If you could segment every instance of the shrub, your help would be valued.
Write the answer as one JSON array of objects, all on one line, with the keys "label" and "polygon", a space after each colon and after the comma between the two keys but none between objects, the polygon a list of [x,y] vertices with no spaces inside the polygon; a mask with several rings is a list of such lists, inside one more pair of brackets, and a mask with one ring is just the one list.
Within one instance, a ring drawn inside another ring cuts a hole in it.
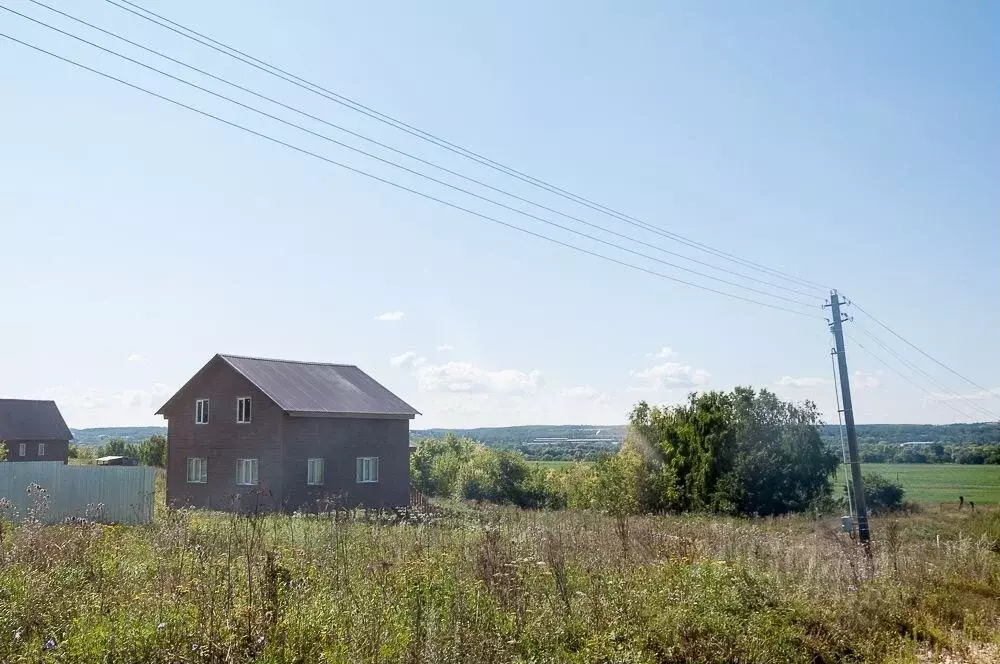
[{"label": "shrub", "polygon": [[902,486],[877,473],[869,471],[864,473],[863,478],[864,492],[868,510],[875,514],[901,510],[904,505],[904,496],[905,492]]}]

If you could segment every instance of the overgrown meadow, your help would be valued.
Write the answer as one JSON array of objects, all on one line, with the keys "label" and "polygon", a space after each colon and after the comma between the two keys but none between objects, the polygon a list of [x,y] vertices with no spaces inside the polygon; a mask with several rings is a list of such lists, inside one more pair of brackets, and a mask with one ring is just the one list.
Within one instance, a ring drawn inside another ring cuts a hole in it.
[{"label": "overgrown meadow", "polygon": [[834,520],[801,516],[754,520],[699,516],[610,516],[578,510],[536,511],[445,502],[422,512],[251,516],[162,510],[151,526],[4,524],[0,544],[0,662],[26,662],[838,662],[999,661],[1000,657],[1000,516],[994,511],[944,510],[873,521],[876,541],[870,561]]}]

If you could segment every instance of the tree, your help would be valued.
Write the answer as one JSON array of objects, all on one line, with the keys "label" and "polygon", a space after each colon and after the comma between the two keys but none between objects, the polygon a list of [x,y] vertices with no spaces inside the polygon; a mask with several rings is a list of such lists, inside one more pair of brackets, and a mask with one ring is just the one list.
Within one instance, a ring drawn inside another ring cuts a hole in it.
[{"label": "tree", "polygon": [[902,508],[905,492],[902,486],[877,473],[868,471],[864,473],[863,479],[865,498],[868,509],[873,513],[894,511]]},{"label": "tree", "polygon": [[6,444],[3,440],[0,440],[0,462],[4,462],[6,460],[8,451]]},{"label": "tree", "polygon": [[157,434],[141,442],[138,450],[140,462],[144,465],[158,467],[162,468],[166,466],[166,460],[167,442],[164,436]]},{"label": "tree", "polygon": [[639,501],[644,510],[706,510],[729,513],[771,515],[803,510],[831,493],[830,477],[838,465],[838,459],[824,447],[820,434],[820,419],[813,402],[797,405],[782,401],[766,389],[757,392],[747,387],[737,387],[731,392],[692,393],[686,404],[659,409],[641,401],[631,412],[629,436],[622,450],[640,453],[644,459]]}]

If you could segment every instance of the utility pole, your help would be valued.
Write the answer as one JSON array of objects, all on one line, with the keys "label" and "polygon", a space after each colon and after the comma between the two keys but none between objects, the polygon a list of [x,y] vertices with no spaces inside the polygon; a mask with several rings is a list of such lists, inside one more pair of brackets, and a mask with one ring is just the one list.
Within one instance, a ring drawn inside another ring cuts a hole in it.
[{"label": "utility pole", "polygon": [[855,425],[849,381],[849,376],[843,335],[842,324],[848,318],[840,312],[841,301],[839,294],[832,290],[830,300],[832,318],[831,327],[834,334],[838,364],[840,385],[842,396],[842,405],[847,435],[853,494],[860,542],[867,547],[870,540],[870,536],[866,504],[862,481]]}]

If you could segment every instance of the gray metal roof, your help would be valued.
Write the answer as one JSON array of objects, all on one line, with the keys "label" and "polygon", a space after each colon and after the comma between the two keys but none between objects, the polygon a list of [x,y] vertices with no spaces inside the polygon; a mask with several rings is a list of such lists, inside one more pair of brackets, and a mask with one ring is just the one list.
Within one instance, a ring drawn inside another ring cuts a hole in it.
[{"label": "gray metal roof", "polygon": [[67,441],[72,440],[72,435],[54,401],[44,400],[0,399],[0,440],[14,441],[18,440]]},{"label": "gray metal roof", "polygon": [[220,358],[249,380],[284,410],[292,414],[340,415],[402,417],[411,418],[420,413],[356,366],[256,358],[219,354]]}]

